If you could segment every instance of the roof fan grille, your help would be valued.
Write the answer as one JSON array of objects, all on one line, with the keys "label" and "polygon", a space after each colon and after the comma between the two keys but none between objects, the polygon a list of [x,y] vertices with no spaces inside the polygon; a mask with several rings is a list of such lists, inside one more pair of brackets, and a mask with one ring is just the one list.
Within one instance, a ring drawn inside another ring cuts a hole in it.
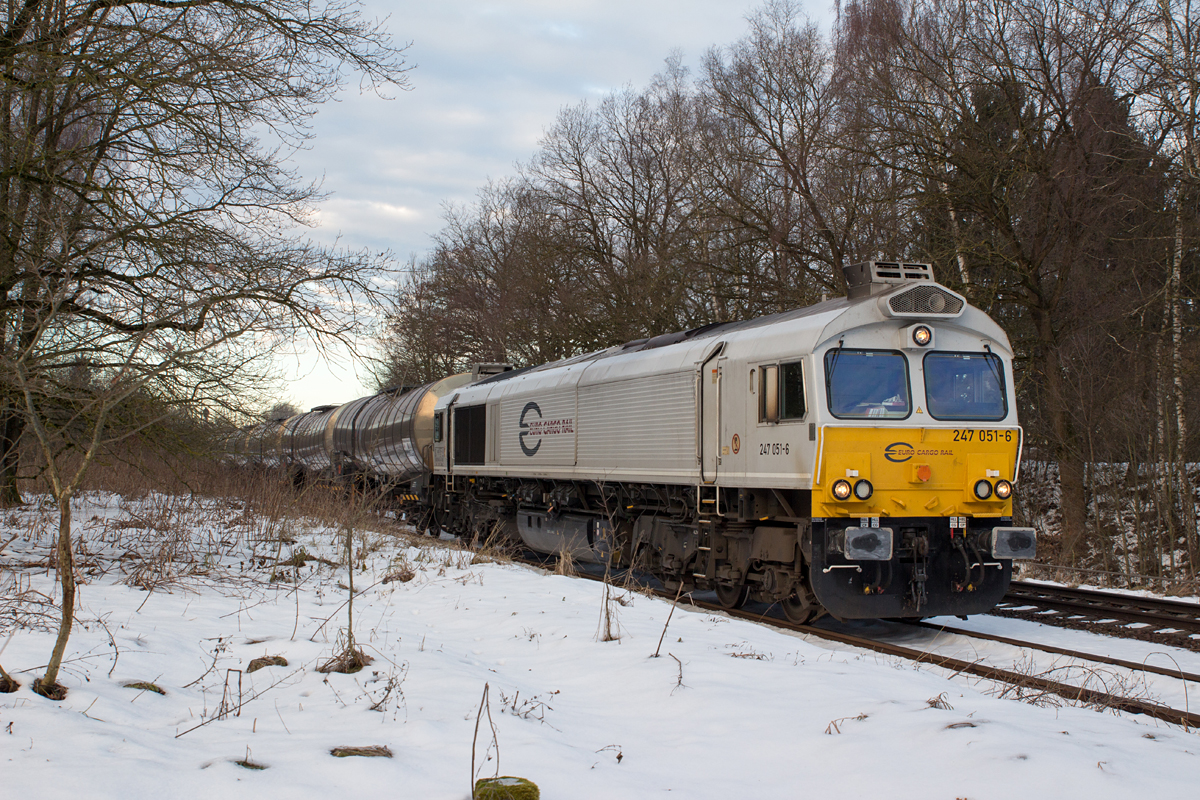
[{"label": "roof fan grille", "polygon": [[962,311],[964,304],[960,298],[936,286],[922,285],[900,293],[890,298],[887,303],[892,312],[898,314],[920,314],[957,315]]}]

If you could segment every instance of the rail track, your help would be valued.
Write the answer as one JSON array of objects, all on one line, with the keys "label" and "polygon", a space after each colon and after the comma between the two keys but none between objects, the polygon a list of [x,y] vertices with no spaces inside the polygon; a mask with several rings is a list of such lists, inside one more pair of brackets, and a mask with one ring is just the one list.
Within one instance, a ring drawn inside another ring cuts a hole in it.
[{"label": "rail track", "polygon": [[1006,644],[1018,647],[1034,649],[1044,652],[1122,668],[1137,672],[1150,673],[1200,684],[1200,674],[1188,672],[1179,668],[1171,669],[1141,662],[1133,662],[1109,656],[1090,653],[991,634],[921,621],[914,621],[906,624],[947,633]]},{"label": "rail track", "polygon": [[[1019,697],[1053,694],[1073,703],[1142,715],[1183,727],[1188,732],[1200,730],[1200,712],[1178,709],[1143,699],[1130,697],[1053,680],[1044,676],[1011,671],[977,661],[968,661],[815,625],[791,623],[774,606],[760,609],[732,609],[696,598],[690,592],[682,596],[636,581],[642,589],[668,601],[800,633],[949,670],[955,674],[967,674],[1015,687]],[[1136,672],[1156,674],[1200,685],[1200,674],[1127,661],[1106,656],[924,622],[914,621],[912,625],[1116,667]],[[1190,605],[1193,623],[1200,627],[1200,605],[1072,589],[1073,596],[1094,595],[1090,607],[1095,617],[1112,618],[1111,609],[1145,607],[1148,613],[1159,613],[1183,624]],[[1047,599],[1045,609],[1049,610],[1056,587],[1013,581],[1014,590],[1005,600],[1029,606],[1031,594],[1042,593]],[[1094,623],[1095,627],[1072,624],[1067,625],[1110,635],[1123,635],[1145,629],[1113,628]],[[544,570],[554,561],[553,557],[532,557],[527,556],[513,559]],[[600,582],[607,580],[603,573],[590,573],[586,569],[575,572],[580,577]],[[629,580],[623,570],[606,578],[615,584]],[[1048,621],[1042,615],[1001,613],[1002,616],[1022,616],[1039,621]],[[1112,602],[1106,607],[1101,601],[1112,597]],[[1122,612],[1133,617],[1137,610]],[[1146,622],[1139,616],[1131,622]],[[1170,643],[1178,647],[1178,639]]]},{"label": "rail track", "polygon": [[[1016,687],[1024,694],[1052,694],[1073,702],[1147,716],[1184,727],[1188,732],[1200,728],[1200,713],[1177,709],[1148,701],[1056,681],[1043,676],[1014,672],[976,661],[968,661],[813,625],[799,625],[759,612],[725,609],[716,604],[693,600],[690,604],[707,610],[720,611],[736,618],[751,620],[845,644],[932,665],[959,674],[968,674]],[[1200,675],[1183,672],[1174,672],[1151,665],[1138,664],[1108,657],[1044,646],[1036,643],[1010,639],[920,623],[928,626],[976,638],[990,639],[1018,646],[1139,671],[1152,672],[1200,684]],[[669,598],[671,594],[659,591],[658,596]]]},{"label": "rail track", "polygon": [[1141,640],[1200,652],[1200,604],[1093,590],[1048,585],[1014,580],[1002,603],[990,612],[997,616],[1025,619],[1042,623]]},{"label": "rail track", "polygon": [[[1052,694],[1074,703],[1142,715],[1181,726],[1187,731],[1200,730],[1200,712],[1176,709],[1146,700],[1061,682],[1043,676],[1011,671],[977,661],[969,661],[810,624],[795,624],[773,613],[773,607],[760,610],[732,609],[696,598],[690,593],[682,596],[642,584],[642,588],[664,599],[702,610],[723,613],[729,616],[792,631],[945,669],[955,674],[968,674],[1014,687],[1020,697]],[[922,622],[910,624],[974,638],[995,641],[1015,646],[1145,673],[1157,674],[1200,685],[1200,674],[1126,661],[1107,656],[1059,648],[1042,644]],[[605,576],[578,570],[579,577],[603,582]],[[518,559],[532,566],[546,568],[546,560]],[[624,576],[609,576],[614,581]]]}]

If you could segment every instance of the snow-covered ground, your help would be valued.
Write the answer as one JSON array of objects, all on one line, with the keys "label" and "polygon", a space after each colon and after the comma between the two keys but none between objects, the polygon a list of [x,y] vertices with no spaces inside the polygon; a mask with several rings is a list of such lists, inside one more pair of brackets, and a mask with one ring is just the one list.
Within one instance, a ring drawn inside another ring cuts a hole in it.
[{"label": "snow-covered ground", "polygon": [[[95,494],[77,504],[81,553],[80,613],[61,680],[71,691],[63,702],[46,701],[28,689],[52,650],[51,607],[38,601],[55,594],[53,571],[45,568],[55,518],[32,510],[9,514],[0,528],[0,545],[19,533],[0,557],[0,662],[24,684],[15,694],[0,695],[0,798],[375,798],[467,798],[480,699],[487,684],[493,730],[485,711],[475,744],[478,775],[499,773],[524,776],[539,784],[542,798],[884,797],[889,798],[1192,798],[1200,775],[1200,734],[1151,720],[1074,707],[1043,707],[998,697],[999,687],[923,666],[680,606],[670,621],[659,658],[652,658],[672,604],[630,592],[616,592],[617,641],[598,638],[605,589],[600,583],[474,558],[441,542],[360,533],[355,571],[354,636],[375,662],[357,674],[322,674],[316,668],[336,652],[346,621],[346,568],[315,562],[271,576],[271,564],[301,550],[339,562],[334,530],[312,523],[263,521],[228,503],[191,504],[155,496],[135,504]],[[1098,645],[1136,661],[1164,648],[982,616],[955,623],[1020,638],[1035,627],[1058,646],[1095,651]],[[935,645],[1037,672],[1047,668],[1045,657],[946,636]],[[333,747],[375,745],[389,747],[393,758],[332,757]],[[1153,684],[1150,699],[1183,707],[1183,693]],[[252,658],[281,655],[289,664],[245,673]],[[1200,673],[1200,656],[1172,650],[1182,668]],[[148,558],[164,539],[175,561]],[[166,695],[124,686],[153,681]],[[413,579],[384,581],[409,567]]]}]

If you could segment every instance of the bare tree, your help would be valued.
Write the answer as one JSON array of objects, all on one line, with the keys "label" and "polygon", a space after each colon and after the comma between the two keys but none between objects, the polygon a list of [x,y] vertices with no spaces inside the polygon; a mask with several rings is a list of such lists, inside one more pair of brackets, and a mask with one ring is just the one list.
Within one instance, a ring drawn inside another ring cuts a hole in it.
[{"label": "bare tree", "polygon": [[[0,324],[5,395],[0,410],[7,445],[20,438],[9,426],[32,428],[60,514],[57,564],[64,596],[59,638],[38,691],[58,695],[57,674],[73,619],[71,504],[90,465],[112,437],[138,430],[126,424],[116,433],[106,423],[136,396],[152,397],[159,416],[191,409],[233,411],[262,400],[251,388],[270,367],[269,354],[300,336],[324,342],[359,330],[361,310],[375,302],[378,259],[310,245],[292,233],[319,194],[283,167],[288,152],[306,137],[305,119],[337,89],[346,68],[357,70],[370,85],[404,85],[403,57],[378,26],[360,19],[353,4],[273,0],[248,5],[230,0],[78,2],[29,1],[0,11],[0,57],[5,73],[0,99]],[[5,466],[10,487],[16,451],[9,445]]]},{"label": "bare tree", "polygon": [[[1187,469],[1188,425],[1184,331],[1189,312],[1184,283],[1185,264],[1196,259],[1200,223],[1196,211],[1196,201],[1200,196],[1200,16],[1193,0],[1158,0],[1145,7],[1141,35],[1132,43],[1143,77],[1139,107],[1145,126],[1162,143],[1157,152],[1169,165],[1171,188],[1166,201],[1173,218],[1173,234],[1162,301],[1163,330],[1159,340],[1158,361],[1161,367],[1158,379],[1155,439],[1161,464],[1170,468],[1160,469],[1166,506],[1173,507],[1178,496],[1191,574],[1195,576],[1200,569],[1200,538],[1197,534],[1194,488]],[[1167,514],[1166,525],[1173,528],[1173,514]]]},{"label": "bare tree", "polygon": [[376,380],[379,386],[413,385],[467,369],[473,361],[500,361],[523,365],[542,363],[573,355],[596,344],[595,332],[589,322],[590,297],[582,270],[576,270],[562,229],[548,212],[544,194],[517,179],[485,186],[472,206],[447,209],[447,225],[437,238],[437,247],[429,257],[412,265],[399,288],[384,340],[385,363]]},{"label": "bare tree", "polygon": [[471,360],[501,360],[521,365],[542,363],[638,338],[699,325],[727,317],[713,286],[702,233],[705,200],[697,195],[695,132],[699,104],[677,60],[669,60],[666,69],[644,93],[627,89],[606,98],[596,107],[584,104],[564,110],[541,143],[541,148],[518,178],[485,186],[472,206],[450,209],[435,252],[415,267],[399,291],[385,341],[388,363],[381,382],[394,382],[405,373],[432,380],[440,370],[465,368]]},{"label": "bare tree", "polygon": [[296,407],[293,403],[286,401],[277,401],[261,415],[265,421],[270,421],[290,418],[300,413],[300,409]]},{"label": "bare tree", "polygon": [[781,309],[816,301],[823,291],[844,291],[843,265],[880,256],[903,257],[907,249],[903,210],[904,188],[895,182],[902,172],[873,169],[865,157],[864,127],[856,125],[855,99],[839,76],[833,47],[812,23],[804,21],[797,5],[789,0],[772,0],[750,18],[750,34],[727,48],[710,51],[705,61],[704,96],[712,120],[706,127],[708,179],[720,196],[715,209],[740,229],[754,233],[763,252],[761,276],[773,286],[762,299]]},{"label": "bare tree", "polygon": [[594,306],[588,321],[598,343],[605,345],[707,323],[720,311],[711,305],[697,227],[703,207],[695,178],[698,170],[694,142],[700,109],[678,58],[672,58],[644,92],[628,88],[610,95],[594,108],[585,103],[562,111],[526,172],[546,198],[548,210],[563,229],[574,267],[581,275]]},{"label": "bare tree", "polygon": [[1126,97],[1134,77],[1129,46],[1138,29],[1130,4],[1109,0],[1095,2],[999,0],[982,4],[920,2],[902,8],[890,0],[852,5],[844,20],[842,44],[861,93],[870,98],[868,123],[884,146],[873,151],[886,168],[912,170],[924,188],[922,205],[943,212],[925,219],[947,233],[941,239],[971,282],[963,288],[979,304],[1012,322],[1028,362],[1041,429],[1060,471],[1063,558],[1072,563],[1083,554],[1087,514],[1084,466],[1087,436],[1078,423],[1078,398],[1071,395],[1071,341],[1079,331],[1106,319],[1107,291],[1129,273],[1113,267],[1135,257],[1127,243],[1153,241],[1157,190],[1148,147],[1131,121]]}]

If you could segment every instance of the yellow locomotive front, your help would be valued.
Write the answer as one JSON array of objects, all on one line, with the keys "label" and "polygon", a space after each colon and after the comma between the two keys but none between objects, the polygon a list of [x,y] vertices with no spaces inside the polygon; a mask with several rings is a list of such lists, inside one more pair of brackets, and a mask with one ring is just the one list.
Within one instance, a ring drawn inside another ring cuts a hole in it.
[{"label": "yellow locomotive front", "polygon": [[813,530],[807,545],[811,587],[821,605],[840,617],[963,615],[986,611],[1002,598],[1010,580],[1013,560],[1034,557],[1034,531],[1012,526],[1012,496],[1019,463],[1022,432],[1011,413],[1005,361],[989,350],[933,349],[932,329],[904,332],[916,341],[903,352],[833,348],[824,355],[828,409],[834,422],[821,428],[812,492]]}]

